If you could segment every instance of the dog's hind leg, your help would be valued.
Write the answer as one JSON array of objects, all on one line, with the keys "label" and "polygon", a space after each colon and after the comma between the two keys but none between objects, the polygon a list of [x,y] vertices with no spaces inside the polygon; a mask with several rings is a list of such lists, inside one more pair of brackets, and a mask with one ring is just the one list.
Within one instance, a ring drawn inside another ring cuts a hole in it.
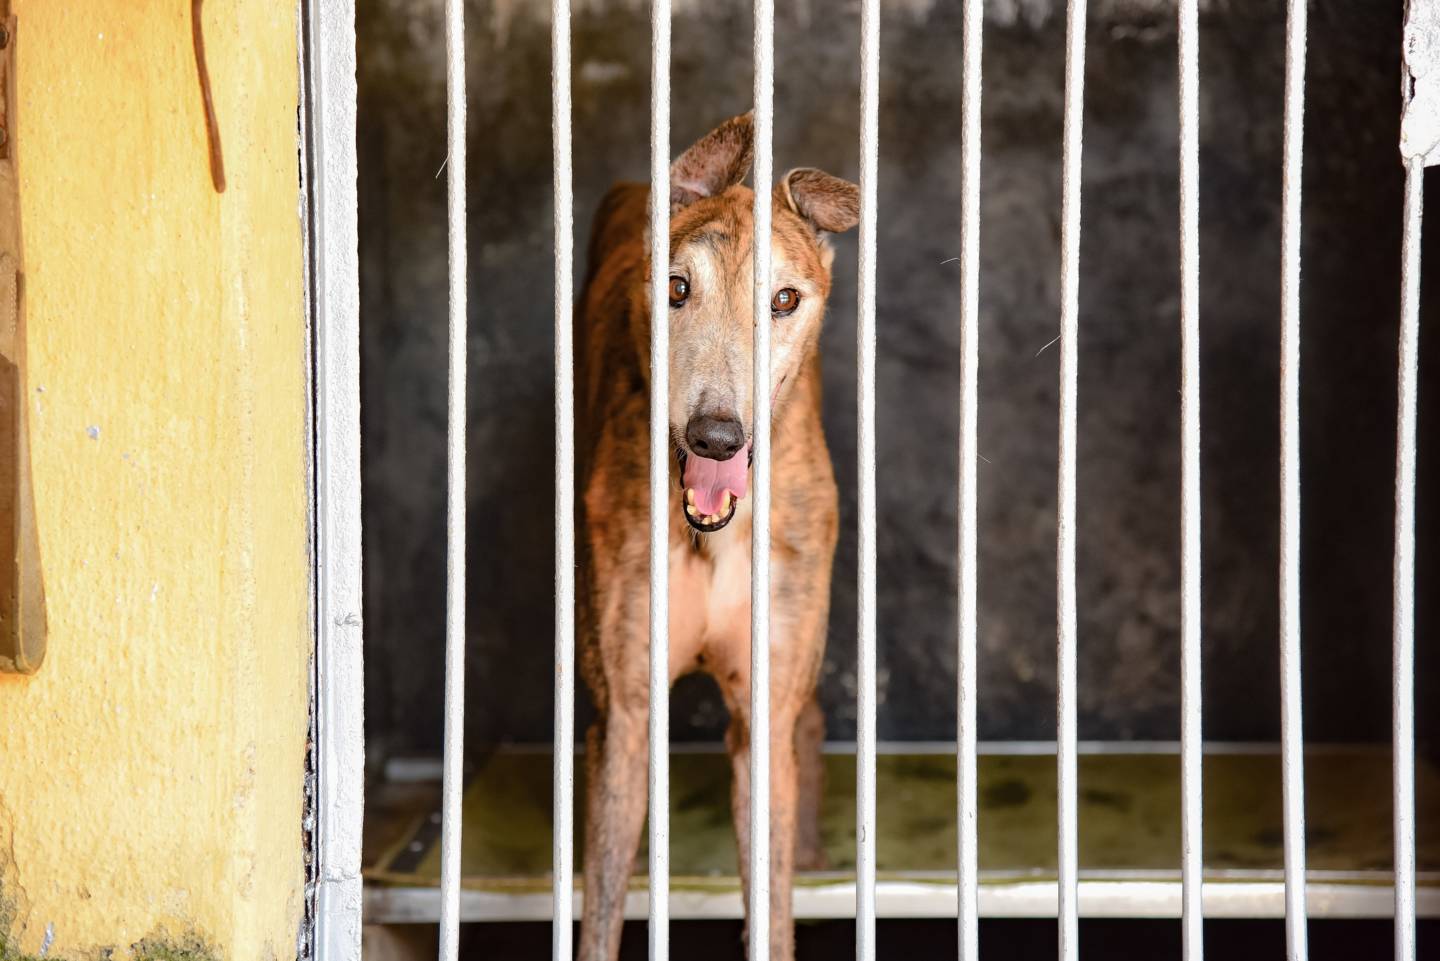
[{"label": "dog's hind leg", "polygon": [[586,748],[587,772],[587,801],[583,912],[579,961],[615,961],[619,952],[626,896],[647,808],[646,768],[648,753],[647,713],[643,706],[610,707],[589,729]]},{"label": "dog's hind leg", "polygon": [[813,691],[796,721],[794,738],[797,772],[796,850],[795,859],[796,869],[802,871],[822,871],[828,867],[828,859],[823,847],[820,825],[824,782],[822,748],[825,731],[824,717],[817,695]]}]

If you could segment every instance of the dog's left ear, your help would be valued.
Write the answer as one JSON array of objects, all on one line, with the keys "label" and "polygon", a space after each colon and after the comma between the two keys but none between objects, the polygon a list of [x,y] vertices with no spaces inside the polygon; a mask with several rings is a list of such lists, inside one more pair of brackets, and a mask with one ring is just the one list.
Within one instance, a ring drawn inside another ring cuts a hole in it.
[{"label": "dog's left ear", "polygon": [[857,185],[814,168],[798,168],[788,172],[774,190],[775,201],[784,205],[822,231],[833,233],[848,231],[858,224],[860,209],[860,197]]}]

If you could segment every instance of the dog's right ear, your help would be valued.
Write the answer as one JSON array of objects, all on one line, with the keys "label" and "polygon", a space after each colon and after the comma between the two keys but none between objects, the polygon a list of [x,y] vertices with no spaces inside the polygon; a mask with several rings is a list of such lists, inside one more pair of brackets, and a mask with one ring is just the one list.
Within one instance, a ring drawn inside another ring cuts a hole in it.
[{"label": "dog's right ear", "polygon": [[728,120],[702,138],[682,154],[671,166],[671,212],[705,197],[715,196],[744,179],[752,164],[753,152],[753,111]]}]

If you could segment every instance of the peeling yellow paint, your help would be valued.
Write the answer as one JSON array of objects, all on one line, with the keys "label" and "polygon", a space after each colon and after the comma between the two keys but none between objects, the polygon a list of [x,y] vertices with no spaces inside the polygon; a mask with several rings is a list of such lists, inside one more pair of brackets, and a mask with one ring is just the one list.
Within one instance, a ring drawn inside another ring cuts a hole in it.
[{"label": "peeling yellow paint", "polygon": [[34,955],[53,931],[49,957],[91,956],[110,947],[122,958],[139,945],[204,943],[221,958],[258,959],[291,955],[302,910],[301,818],[310,616],[307,567],[304,328],[298,212],[296,3],[279,0],[212,0],[204,5],[207,56],[229,178],[225,195],[212,190],[201,99],[191,45],[190,3],[179,0],[13,0],[18,23],[18,150],[27,279],[33,468],[51,625],[48,661],[35,678],[0,676],[0,941]]}]

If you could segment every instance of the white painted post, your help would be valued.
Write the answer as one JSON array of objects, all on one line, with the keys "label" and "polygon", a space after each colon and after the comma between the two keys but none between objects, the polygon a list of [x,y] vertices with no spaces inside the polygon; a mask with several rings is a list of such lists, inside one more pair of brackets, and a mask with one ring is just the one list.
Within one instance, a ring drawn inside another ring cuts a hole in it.
[{"label": "white painted post", "polygon": [[300,38],[306,47],[303,125],[305,156],[306,209],[311,255],[306,267],[314,344],[314,465],[316,692],[315,958],[319,961],[360,961],[362,884],[360,872],[364,798],[364,705],[359,374],[359,321],[355,14],[353,0],[319,0],[305,5]]}]

